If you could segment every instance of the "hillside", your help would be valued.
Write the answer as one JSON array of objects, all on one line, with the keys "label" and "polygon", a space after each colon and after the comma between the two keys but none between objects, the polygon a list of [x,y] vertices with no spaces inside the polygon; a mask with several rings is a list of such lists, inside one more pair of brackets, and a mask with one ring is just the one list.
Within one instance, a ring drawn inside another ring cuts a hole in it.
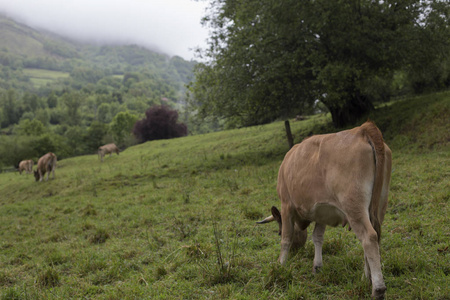
[{"label": "hillside", "polygon": [[38,30],[29,27],[4,16],[0,15],[0,40],[1,44],[0,55],[0,63],[2,67],[0,71],[0,78],[4,78],[0,88],[7,89],[14,86],[11,82],[13,78],[21,83],[20,87],[33,92],[32,86],[26,85],[28,76],[23,76],[22,69],[30,68],[66,72],[70,74],[75,70],[80,68],[97,69],[101,70],[105,76],[130,72],[144,72],[151,73],[177,86],[179,90],[183,90],[183,85],[189,81],[195,62],[188,62],[179,57],[170,57],[135,45],[121,46],[103,46],[84,44],[69,40],[52,33]]},{"label": "hillside", "polygon": [[44,49],[45,38],[35,30],[29,27],[17,23],[10,19],[0,16],[0,40],[2,47],[1,51],[12,53],[20,57],[44,57],[49,54]]},{"label": "hillside", "polygon": [[185,116],[183,122],[188,122],[188,115],[183,113],[186,106],[186,85],[193,77],[194,61],[186,61],[180,57],[172,57],[146,49],[136,45],[102,45],[84,44],[26,26],[0,15],[0,169],[13,167],[18,163],[17,158],[4,154],[13,146],[16,150],[16,156],[24,156],[36,158],[42,150],[57,152],[61,158],[94,153],[100,145],[113,142],[123,149],[137,143],[131,132],[136,121],[144,117],[146,110],[153,106],[165,105]]},{"label": "hillside", "polygon": [[[370,299],[370,285],[363,278],[363,250],[353,231],[327,227],[324,246],[324,268],[315,276],[311,272],[315,250],[311,240],[284,267],[276,263],[281,243],[276,224],[256,225],[255,221],[267,216],[272,205],[279,206],[275,188],[278,168],[288,148],[282,121],[271,124],[167,140],[154,141],[131,147],[100,162],[95,154],[59,160],[55,181],[36,183],[30,174],[0,173],[0,292],[2,299],[59,299],[78,298],[101,299],[324,299]],[[393,152],[393,169],[389,205],[382,229],[381,248],[382,266],[389,299],[446,299],[450,298],[449,279],[449,199],[450,130],[448,123],[450,112],[450,92],[405,99],[382,107],[369,117],[378,124]],[[297,143],[310,134],[329,132],[330,115],[316,115],[304,121],[290,123]]]}]

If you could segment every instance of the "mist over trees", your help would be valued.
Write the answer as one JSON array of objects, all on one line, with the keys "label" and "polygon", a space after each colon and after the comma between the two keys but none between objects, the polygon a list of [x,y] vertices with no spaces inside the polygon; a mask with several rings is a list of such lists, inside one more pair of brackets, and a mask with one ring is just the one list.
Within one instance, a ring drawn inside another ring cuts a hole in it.
[{"label": "mist over trees", "polygon": [[402,0],[398,1],[340,0],[277,1],[271,0],[258,1],[254,0],[211,0],[209,13],[202,22],[212,30],[208,48],[202,53],[207,61],[196,66],[195,81],[190,86],[190,105],[200,119],[207,117],[222,118],[231,126],[243,126],[266,123],[279,118],[285,118],[314,111],[316,103],[323,103],[331,114],[333,123],[337,128],[353,123],[373,109],[375,102],[388,101],[392,96],[444,89],[450,86],[450,49],[449,6],[445,1]]}]

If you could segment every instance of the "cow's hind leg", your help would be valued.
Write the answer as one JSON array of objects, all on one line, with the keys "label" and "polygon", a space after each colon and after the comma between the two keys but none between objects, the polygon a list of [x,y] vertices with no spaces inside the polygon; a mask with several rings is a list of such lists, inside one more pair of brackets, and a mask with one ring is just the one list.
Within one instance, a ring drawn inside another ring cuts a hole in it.
[{"label": "cow's hind leg", "polygon": [[372,297],[379,299],[383,299],[386,288],[381,271],[381,262],[379,248],[378,237],[370,222],[368,215],[366,215],[358,219],[350,219],[350,224],[356,235],[361,242],[364,250],[365,262],[365,272],[370,274],[369,278],[372,282]]},{"label": "cow's hind leg", "polygon": [[327,225],[316,223],[315,226],[312,237],[313,242],[315,247],[315,251],[313,269],[313,273],[315,273],[320,270],[320,269],[323,265],[322,258],[322,248],[324,237],[324,233]]}]

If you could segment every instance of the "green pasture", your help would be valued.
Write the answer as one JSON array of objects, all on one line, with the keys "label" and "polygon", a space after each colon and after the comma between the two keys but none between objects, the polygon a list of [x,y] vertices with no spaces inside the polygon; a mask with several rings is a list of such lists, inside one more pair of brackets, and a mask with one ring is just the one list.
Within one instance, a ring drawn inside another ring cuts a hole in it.
[{"label": "green pasture", "polygon": [[118,74],[114,75],[111,77],[118,79],[123,80],[124,76],[125,75],[121,75]]},{"label": "green pasture", "polygon": [[66,72],[47,70],[42,69],[26,68],[23,72],[28,76],[35,87],[45,86],[48,83],[50,83],[58,79],[61,79],[66,78],[70,76],[70,74]]},{"label": "green pasture", "polygon": [[[106,157],[102,164],[94,154],[59,161],[55,179],[36,183],[30,174],[0,173],[0,299],[369,299],[372,287],[363,276],[363,250],[353,232],[342,228],[328,228],[325,234],[323,270],[314,276],[312,272],[314,248],[309,236],[306,246],[293,255],[285,267],[277,264],[280,242],[277,224],[256,225],[256,221],[268,216],[272,205],[280,206],[276,191],[277,170],[288,148],[285,136],[284,123],[280,121],[272,124],[174,139],[148,142]],[[387,287],[386,299],[450,299],[450,220],[449,216],[450,174],[450,93],[440,93],[400,101],[379,109],[371,116],[382,130],[393,152],[393,169],[389,207],[382,229],[381,252],[383,271]],[[297,143],[309,135],[332,131],[329,116],[321,115],[290,124]]]}]

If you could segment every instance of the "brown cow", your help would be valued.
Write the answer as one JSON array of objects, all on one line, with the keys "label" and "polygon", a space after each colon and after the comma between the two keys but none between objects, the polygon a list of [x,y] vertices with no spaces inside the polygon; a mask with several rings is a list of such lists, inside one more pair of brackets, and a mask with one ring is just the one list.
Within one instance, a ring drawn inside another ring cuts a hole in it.
[{"label": "brown cow", "polygon": [[106,154],[110,154],[110,158],[113,152],[117,153],[118,156],[120,151],[118,148],[114,143],[109,143],[111,144],[107,144],[98,148],[98,154],[101,159],[102,163],[103,162],[103,158]]},{"label": "brown cow", "polygon": [[39,159],[37,165],[37,169],[34,173],[35,179],[37,181],[42,181],[45,174],[47,172],[47,176],[46,181],[48,181],[49,173],[52,172],[52,179],[56,178],[55,177],[55,171],[56,167],[57,159],[56,155],[50,152],[43,156]]},{"label": "brown cow", "polygon": [[391,171],[391,149],[384,143],[381,131],[370,121],[357,128],[336,133],[313,136],[294,146],[286,155],[279,169],[277,190],[281,203],[281,215],[276,207],[272,207],[272,215],[258,223],[265,223],[275,220],[279,222],[281,238],[281,250],[279,262],[285,264],[290,248],[303,246],[306,240],[308,224],[316,222],[312,238],[315,248],[313,268],[314,273],[322,267],[322,250],[323,238],[326,226],[349,225],[363,245],[365,260],[365,274],[372,283],[372,298],[383,298],[386,289],[381,270],[379,244],[381,232],[381,225],[386,211]]},{"label": "brown cow", "polygon": [[31,160],[24,160],[19,163],[19,172],[21,176],[23,170],[24,172],[25,170],[26,174],[31,174],[33,170],[33,161]]}]

